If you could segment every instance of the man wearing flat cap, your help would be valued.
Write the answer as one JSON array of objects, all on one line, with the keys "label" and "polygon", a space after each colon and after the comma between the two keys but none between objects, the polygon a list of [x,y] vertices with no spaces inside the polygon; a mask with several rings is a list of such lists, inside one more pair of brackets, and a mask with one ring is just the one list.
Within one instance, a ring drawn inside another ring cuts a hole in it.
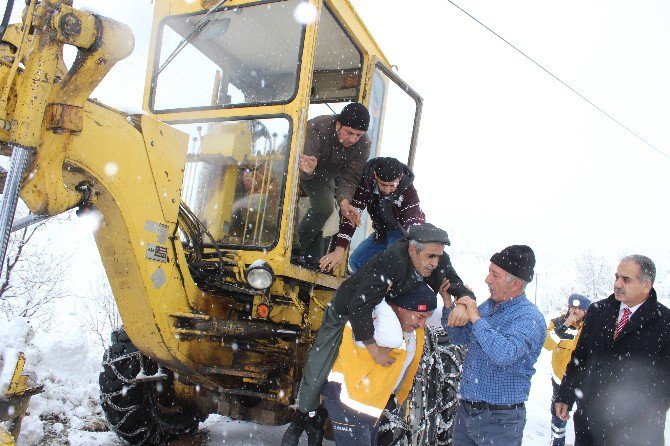
[{"label": "man wearing flat cap", "polygon": [[[544,318],[535,305],[526,298],[525,291],[526,286],[534,277],[535,256],[531,248],[525,245],[513,245],[492,256],[488,275],[485,281],[489,288],[491,297],[478,306],[474,300],[466,296],[459,299],[454,303],[448,294],[441,292],[445,307],[442,318],[442,325],[447,329],[451,343],[468,345],[459,390],[459,400],[453,437],[453,445],[480,445],[503,446],[521,445],[526,418],[525,402],[528,398],[535,363],[540,353],[545,337],[546,326]],[[469,323],[462,327],[449,326],[449,316],[456,306],[466,306]]]},{"label": "man wearing flat cap", "polygon": [[[395,298],[405,295],[426,284],[434,291],[439,290],[442,295],[448,293],[460,298],[465,296],[474,301],[474,294],[467,289],[451,264],[450,258],[444,251],[444,246],[450,244],[447,233],[429,223],[411,226],[408,235],[368,261],[363,267],[341,284],[325,311],[320,329],[309,353],[298,395],[296,417],[287,430],[282,441],[283,446],[296,445],[303,431],[307,430],[309,445],[316,445],[322,420],[326,417],[318,411],[321,391],[338,353],[345,325],[349,323],[355,340],[363,343],[371,360],[384,367],[390,367],[396,361],[375,342],[372,314],[375,307],[386,298],[388,304],[393,304]],[[467,314],[463,308],[453,312],[467,319]]]},{"label": "man wearing flat cap", "polygon": [[359,103],[350,103],[337,115],[326,115],[313,118],[307,124],[305,146],[299,160],[300,178],[300,186],[309,196],[310,208],[300,222],[295,227],[293,242],[293,254],[298,256],[314,250],[313,243],[318,242],[317,237],[323,226],[335,209],[334,198],[339,205],[343,216],[349,218],[351,212],[355,212],[350,204],[362,175],[364,167],[370,155],[370,138],[366,135],[371,117],[366,107]]}]

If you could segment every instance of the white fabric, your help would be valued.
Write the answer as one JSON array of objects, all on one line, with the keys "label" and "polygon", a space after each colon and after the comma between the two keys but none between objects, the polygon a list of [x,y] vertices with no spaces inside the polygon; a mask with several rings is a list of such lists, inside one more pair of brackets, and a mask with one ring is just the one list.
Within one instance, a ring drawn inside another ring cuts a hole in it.
[{"label": "white fabric", "polygon": [[[374,336],[375,342],[378,346],[396,349],[402,347],[403,343],[403,335],[402,328],[396,314],[387,302],[383,299],[373,310],[372,314],[374,330]],[[362,342],[356,341],[356,345],[360,347],[366,347]]]},{"label": "white fabric", "polygon": [[406,373],[406,372],[412,361],[414,357],[416,350],[416,335],[414,331],[410,333],[404,333],[404,339],[406,342],[406,349],[407,355],[397,381],[394,387],[396,393],[397,393]]},{"label": "white fabric", "polygon": [[561,342],[562,339],[557,335],[553,329],[549,332],[549,335],[552,340],[557,343],[557,344]]},{"label": "white fabric", "polygon": [[620,304],[620,308],[619,313],[617,319],[617,326],[623,315],[624,308],[628,308],[630,310],[629,321],[632,317],[634,313],[644,302],[641,303],[633,307],[628,307],[623,303]]}]

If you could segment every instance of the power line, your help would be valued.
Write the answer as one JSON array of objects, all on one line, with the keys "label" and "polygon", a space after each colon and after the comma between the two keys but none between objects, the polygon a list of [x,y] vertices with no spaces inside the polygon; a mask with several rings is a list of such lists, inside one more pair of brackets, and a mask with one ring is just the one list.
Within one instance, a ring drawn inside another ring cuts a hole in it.
[{"label": "power line", "polygon": [[586,102],[595,108],[611,120],[641,141],[658,153],[667,158],[670,159],[670,155],[658,148],[631,129],[615,118],[610,114],[593,102],[587,98],[574,88],[554,74],[538,62],[532,58],[485,24],[451,0],[446,0],[450,3],[505,43],[523,56],[556,80],[573,92]]}]

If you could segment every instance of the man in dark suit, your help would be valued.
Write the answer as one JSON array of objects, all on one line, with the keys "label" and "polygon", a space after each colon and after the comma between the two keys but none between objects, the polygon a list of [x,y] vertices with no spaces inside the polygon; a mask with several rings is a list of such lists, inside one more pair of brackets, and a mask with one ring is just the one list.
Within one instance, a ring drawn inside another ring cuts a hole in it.
[{"label": "man in dark suit", "polygon": [[656,270],[652,260],[639,254],[623,258],[617,269],[613,295],[592,305],[586,317],[582,332],[558,392],[555,406],[558,417],[567,421],[573,402],[578,401],[574,417],[576,446],[595,445],[617,446],[622,445],[663,445],[666,414],[670,406],[670,310],[658,302],[653,286]]}]

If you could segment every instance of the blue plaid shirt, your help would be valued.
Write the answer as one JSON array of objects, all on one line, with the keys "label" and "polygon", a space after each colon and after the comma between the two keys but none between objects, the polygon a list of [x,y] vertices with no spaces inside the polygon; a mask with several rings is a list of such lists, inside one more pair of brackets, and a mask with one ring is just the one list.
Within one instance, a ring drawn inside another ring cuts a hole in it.
[{"label": "blue plaid shirt", "polygon": [[528,397],[532,376],[535,372],[534,365],[539,355],[546,336],[546,323],[540,311],[523,295],[502,303],[494,310],[494,302],[489,298],[478,307],[480,319],[463,327],[447,327],[447,319],[453,307],[443,311],[442,324],[448,332],[451,342],[455,344],[467,344],[468,349],[464,364],[458,397],[465,400],[495,404],[515,404],[525,402]]}]

